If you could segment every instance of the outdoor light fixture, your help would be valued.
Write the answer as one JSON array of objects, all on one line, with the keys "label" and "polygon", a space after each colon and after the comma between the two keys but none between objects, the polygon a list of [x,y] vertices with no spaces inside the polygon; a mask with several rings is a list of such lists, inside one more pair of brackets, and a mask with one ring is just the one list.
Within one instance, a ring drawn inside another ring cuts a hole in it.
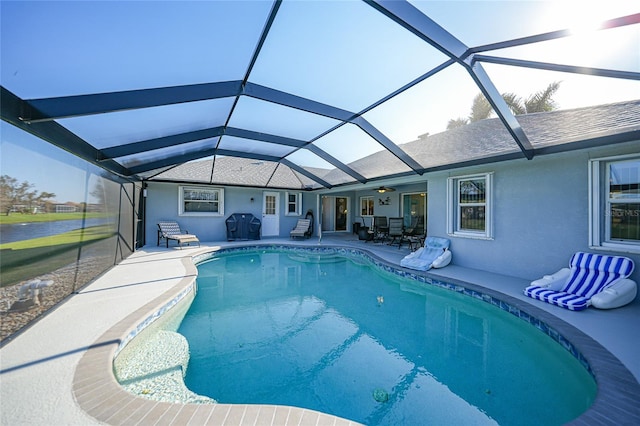
[{"label": "outdoor light fixture", "polygon": [[382,193],[388,192],[392,192],[396,190],[393,188],[381,186],[382,187],[377,188],[377,192]]}]

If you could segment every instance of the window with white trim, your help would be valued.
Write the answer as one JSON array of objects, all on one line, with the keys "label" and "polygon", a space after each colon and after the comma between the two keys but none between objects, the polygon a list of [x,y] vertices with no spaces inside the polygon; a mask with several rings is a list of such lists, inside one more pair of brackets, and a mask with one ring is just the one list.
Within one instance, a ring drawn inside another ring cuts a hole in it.
[{"label": "window with white trim", "polygon": [[474,238],[492,238],[492,172],[482,174],[448,178],[447,191],[447,232],[451,235]]},{"label": "window with white trim", "polygon": [[640,156],[637,155],[596,159],[590,161],[590,242],[591,247],[611,248],[613,250],[624,250],[636,252],[640,252]]},{"label": "window with white trim", "polygon": [[360,197],[360,216],[364,217],[367,216],[373,216],[374,214],[374,197],[372,196],[362,196],[364,197]]},{"label": "window with white trim", "polygon": [[300,216],[302,208],[302,194],[298,193],[286,192],[286,203],[285,216]]},{"label": "window with white trim", "polygon": [[179,216],[219,216],[224,215],[224,189],[220,188],[214,188],[179,186]]}]

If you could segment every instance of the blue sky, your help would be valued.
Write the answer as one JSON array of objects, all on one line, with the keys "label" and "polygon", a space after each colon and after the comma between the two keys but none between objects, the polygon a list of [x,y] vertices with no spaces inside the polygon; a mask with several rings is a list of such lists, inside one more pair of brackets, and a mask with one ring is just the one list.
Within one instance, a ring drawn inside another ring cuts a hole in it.
[{"label": "blue sky", "polygon": [[[272,3],[267,1],[201,1],[13,2],[0,2],[1,85],[25,99],[115,91],[242,79]],[[249,81],[357,112],[445,60],[445,56],[387,19],[365,3],[352,1],[284,1]],[[411,2],[467,45],[472,46],[561,29],[585,27],[584,23],[640,12],[637,1],[617,0],[604,2],[556,0],[550,1],[421,1]],[[474,96],[480,92],[464,69],[452,67],[364,115],[366,119],[397,144],[410,142],[422,134],[443,132],[449,119],[467,116]],[[115,113],[61,120],[62,124],[99,148],[225,123],[229,100],[217,100],[188,105],[168,106],[130,113]],[[614,30],[586,33],[568,40],[561,40],[486,54],[503,54],[509,57],[640,72],[640,24]],[[512,92],[524,97],[556,81],[563,82],[555,98],[561,109],[640,98],[639,82],[526,69],[486,64],[485,68],[500,92]],[[314,137],[333,120],[242,97],[230,125],[304,139]],[[358,129],[343,129],[318,141],[319,146],[347,163],[381,148]],[[7,132],[18,146],[22,136],[7,131],[3,124],[3,153],[20,158],[2,161],[3,169],[19,171],[25,153],[4,146]],[[292,156],[304,166],[321,165],[310,154]],[[26,169],[37,161],[24,161]],[[64,194],[61,188],[49,191]]]},{"label": "blue sky", "polygon": [[[50,192],[56,194],[53,200],[62,203],[69,201],[76,202],[84,201],[86,189],[87,170],[99,173],[99,169],[84,162],[70,154],[41,141],[34,136],[27,134],[11,125],[1,121],[0,128],[2,139],[0,146],[0,174],[7,175],[16,179],[20,182],[26,181],[34,185],[32,189],[41,192]],[[88,188],[90,192],[94,188]]]}]

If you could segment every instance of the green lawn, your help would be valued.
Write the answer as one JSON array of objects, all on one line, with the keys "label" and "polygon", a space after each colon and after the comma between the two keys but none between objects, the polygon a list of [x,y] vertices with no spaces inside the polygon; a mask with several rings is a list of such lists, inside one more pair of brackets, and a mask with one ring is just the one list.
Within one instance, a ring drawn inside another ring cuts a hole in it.
[{"label": "green lawn", "polygon": [[91,213],[75,212],[71,213],[46,213],[30,214],[12,213],[9,215],[4,214],[0,215],[0,224],[14,224],[34,222],[46,222],[64,220],[76,220],[83,219],[83,217],[90,218],[97,218],[106,217],[106,213],[99,213],[95,212]]},{"label": "green lawn", "polygon": [[111,227],[105,225],[85,228],[83,234],[82,229],[52,236],[19,241],[0,245],[0,286],[8,286],[46,273],[77,261],[78,248],[112,237],[116,234]]}]

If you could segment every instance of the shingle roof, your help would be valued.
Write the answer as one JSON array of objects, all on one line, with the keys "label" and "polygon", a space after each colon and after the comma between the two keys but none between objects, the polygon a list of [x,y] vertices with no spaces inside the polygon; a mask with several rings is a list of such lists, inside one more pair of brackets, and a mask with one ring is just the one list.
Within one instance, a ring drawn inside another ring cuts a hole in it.
[{"label": "shingle roof", "polygon": [[[640,100],[595,106],[516,116],[535,149],[566,144],[632,132],[640,132]],[[458,164],[471,160],[488,159],[506,154],[518,155],[521,151],[498,118],[492,118],[471,123],[465,126],[432,135],[424,136],[414,141],[399,146],[426,169]],[[321,188],[314,181],[282,164],[231,157],[217,157],[215,172],[211,177],[212,159],[190,162],[161,173],[152,179],[198,182],[231,185],[243,184],[247,186],[300,189],[314,189]],[[389,152],[384,150],[347,164],[355,170],[367,171],[369,178],[407,172],[407,167],[400,170]],[[342,184],[356,183],[354,179],[338,169],[307,168],[309,172],[321,178]]]},{"label": "shingle roof", "polygon": [[544,146],[561,144],[621,133],[640,129],[640,100],[618,103],[543,113],[530,114],[517,117],[535,148],[539,148]]}]

